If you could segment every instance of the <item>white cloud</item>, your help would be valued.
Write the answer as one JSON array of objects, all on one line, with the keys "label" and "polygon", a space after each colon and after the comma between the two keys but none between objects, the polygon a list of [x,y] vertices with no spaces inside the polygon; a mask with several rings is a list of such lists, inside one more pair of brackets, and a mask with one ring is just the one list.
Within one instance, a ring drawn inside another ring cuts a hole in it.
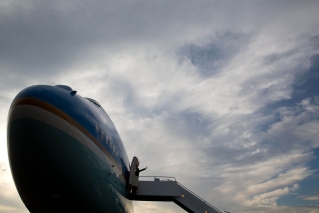
[{"label": "white cloud", "polygon": [[254,185],[250,187],[247,188],[248,193],[255,194],[269,190],[279,188],[286,185],[290,185],[304,179],[305,178],[310,175],[314,171],[308,171],[307,168],[297,168],[288,171],[284,173],[279,174],[279,176],[266,182],[259,184]]},{"label": "white cloud", "polygon": [[0,164],[0,189],[1,187],[0,194],[0,199],[1,201],[0,206],[0,210],[1,212],[24,213],[28,212],[25,208],[25,207],[20,198],[14,184],[13,180],[11,176],[11,172],[8,163],[6,162],[1,161]]},{"label": "white cloud", "polygon": [[[319,134],[317,130],[319,126],[318,118],[319,108],[318,104],[314,101],[310,104],[311,99],[305,99],[296,107],[292,108],[288,108],[280,109],[280,113],[282,114],[282,121],[273,124],[267,132],[266,138],[270,141],[272,141],[278,144],[279,148],[287,151],[296,150],[307,150],[310,148],[317,148],[319,145]],[[301,109],[298,107],[301,106]]]},{"label": "white cloud", "polygon": [[296,184],[290,188],[288,187],[283,188],[274,190],[269,192],[258,195],[255,195],[252,199],[245,202],[245,205],[250,206],[277,206],[276,200],[281,196],[289,194],[291,191],[295,191],[298,187],[298,185]]},{"label": "white cloud", "polygon": [[[282,120],[274,123],[267,132],[258,134],[263,135],[256,141],[257,145],[253,145],[253,148],[259,147],[258,152],[254,153],[245,152],[247,153],[234,161],[228,161],[233,163],[220,168],[215,164],[219,168],[213,172],[218,172],[220,177],[224,179],[223,183],[210,191],[212,193],[217,191],[225,195],[233,194],[231,200],[238,203],[244,202],[250,205],[276,205],[276,201],[280,196],[275,196],[263,199],[270,191],[283,192],[289,192],[289,187],[304,179],[315,172],[307,167],[306,163],[313,159],[312,153],[309,149],[317,147],[317,131],[314,131],[318,124],[313,116],[304,114],[310,113],[309,109],[316,109],[317,105],[310,100],[300,102],[302,106],[306,103],[310,103],[300,111],[299,106],[290,108],[290,113],[283,113]],[[263,146],[263,139],[267,139],[272,145],[271,147]],[[242,164],[237,164],[235,161],[246,159],[252,159]],[[254,155],[260,156],[257,158],[249,158]],[[294,140],[286,140],[291,137]],[[311,113],[316,113],[316,111],[311,111]],[[227,158],[232,159],[231,155]],[[277,137],[274,139],[274,134]],[[269,120],[264,121],[269,122]],[[211,197],[216,198],[216,196]]]},{"label": "white cloud", "polygon": [[178,213],[182,213],[186,212],[174,203],[172,202],[152,202],[138,201],[134,201],[134,212],[143,213],[147,213],[151,212],[158,213],[172,213],[170,212]]},{"label": "white cloud", "polygon": [[300,198],[306,200],[310,200],[314,201],[319,200],[319,195],[311,195],[307,196],[300,196]]}]

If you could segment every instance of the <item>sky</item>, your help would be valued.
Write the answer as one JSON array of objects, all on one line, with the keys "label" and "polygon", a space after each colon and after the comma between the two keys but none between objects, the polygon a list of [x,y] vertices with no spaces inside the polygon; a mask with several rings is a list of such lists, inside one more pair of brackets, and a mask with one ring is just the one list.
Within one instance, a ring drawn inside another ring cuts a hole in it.
[{"label": "sky", "polygon": [[[124,1],[103,0],[78,1],[0,0],[0,204],[0,213],[24,213],[28,212],[18,195],[11,176],[7,155],[6,128],[8,110],[15,95],[28,86],[39,84],[57,85],[65,84],[78,91],[79,95],[97,100],[103,107],[113,121],[125,145],[129,159],[138,156],[142,167],[149,166],[142,175],[172,176],[185,186],[222,211],[238,212],[277,213],[281,212],[310,213],[319,212],[319,89],[319,0],[217,1],[166,1]],[[149,202],[134,202],[135,213],[160,213],[185,212],[173,203]]]}]

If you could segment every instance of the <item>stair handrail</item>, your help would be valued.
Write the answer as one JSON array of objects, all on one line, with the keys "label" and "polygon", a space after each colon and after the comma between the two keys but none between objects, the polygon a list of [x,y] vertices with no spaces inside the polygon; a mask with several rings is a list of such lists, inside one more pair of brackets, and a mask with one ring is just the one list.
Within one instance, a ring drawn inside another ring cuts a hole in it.
[{"label": "stair handrail", "polygon": [[[160,178],[169,178],[174,179],[175,182],[177,182],[175,177],[163,176],[139,176],[140,178],[143,177],[141,178],[146,177]],[[173,181],[168,179],[167,179],[166,181]]]},{"label": "stair handrail", "polygon": [[180,183],[176,181],[176,178],[175,177],[163,176],[138,176],[141,177],[151,177],[158,178],[156,177],[161,178],[170,178],[174,179],[176,183],[190,193],[197,198],[203,202],[207,205],[214,209],[216,211],[220,213],[221,213],[223,212],[219,210],[215,207],[193,192]]},{"label": "stair handrail", "polygon": [[183,188],[196,197],[209,206],[218,212],[222,213],[223,212],[217,209],[217,208],[213,206],[202,198],[200,197],[196,194],[184,186],[180,183],[176,181],[178,185],[182,187]]}]

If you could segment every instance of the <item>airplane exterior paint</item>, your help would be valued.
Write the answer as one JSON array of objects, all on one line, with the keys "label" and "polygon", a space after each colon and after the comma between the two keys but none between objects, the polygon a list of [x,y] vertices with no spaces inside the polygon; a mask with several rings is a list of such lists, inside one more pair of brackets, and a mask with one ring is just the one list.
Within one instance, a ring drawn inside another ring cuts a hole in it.
[{"label": "airplane exterior paint", "polygon": [[62,85],[55,86],[37,85],[24,89],[14,98],[9,111],[7,132],[8,152],[10,165],[15,185],[22,200],[31,213],[72,212],[118,212],[129,213],[133,212],[132,201],[128,199],[127,183],[129,172],[129,162],[125,148],[114,125],[99,103],[92,99],[82,97],[69,87]]}]

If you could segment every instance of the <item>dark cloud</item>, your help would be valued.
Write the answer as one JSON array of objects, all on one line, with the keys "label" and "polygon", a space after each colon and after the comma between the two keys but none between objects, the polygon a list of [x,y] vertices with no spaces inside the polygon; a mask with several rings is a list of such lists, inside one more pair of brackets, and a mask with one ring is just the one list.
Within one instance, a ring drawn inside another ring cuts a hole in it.
[{"label": "dark cloud", "polygon": [[185,57],[186,59],[190,60],[191,63],[197,67],[200,73],[204,77],[210,77],[219,72],[221,68],[228,64],[235,55],[243,48],[249,44],[250,35],[242,33],[224,32],[222,33],[217,33],[217,35],[211,38],[207,38],[197,44],[190,44],[186,45],[180,49],[179,53],[181,58]]},{"label": "dark cloud", "polygon": [[103,35],[96,36],[96,29],[97,25],[104,21],[103,19],[98,22],[92,18],[88,17],[84,12],[93,14],[92,7],[96,4],[89,5],[85,9],[86,4],[83,3],[64,10],[59,7],[59,3],[39,2],[25,2],[30,4],[30,9],[23,9],[23,6],[17,5],[2,10],[0,25],[1,30],[0,35],[1,38],[0,43],[1,72],[6,73],[19,73],[26,78],[42,78],[53,77],[60,73],[66,73],[74,65],[75,61],[86,61],[93,60],[96,56],[89,47],[94,44],[99,43]]},{"label": "dark cloud", "polygon": [[313,49],[316,50],[318,50],[319,48],[319,35],[317,35],[312,37],[311,37],[310,41],[311,41],[312,46],[313,44]]},{"label": "dark cloud", "polygon": [[292,95],[292,98],[297,101],[310,97],[318,96],[319,94],[319,90],[317,90],[318,86],[319,78],[319,54],[314,54],[316,55],[311,56],[310,61],[311,66],[310,67],[307,71],[301,74],[296,76],[294,84],[294,91]]},{"label": "dark cloud", "polygon": [[7,70],[39,77],[45,77],[49,74],[65,72],[72,65],[77,62],[94,60],[97,56],[101,56],[99,50],[104,51],[110,51],[133,45],[142,41],[145,42],[145,38],[153,38],[152,41],[161,36],[163,32],[167,32],[166,27],[163,23],[167,20],[174,20],[175,23],[178,16],[175,10],[179,5],[175,4],[168,8],[168,2],[157,3],[141,2],[134,3],[128,2],[123,3],[117,2],[112,2],[94,1],[89,4],[85,2],[71,1],[67,3],[63,2],[49,2],[29,1],[22,4],[13,3],[8,7],[2,8],[0,24],[1,31],[0,34],[0,56],[2,71]]}]

